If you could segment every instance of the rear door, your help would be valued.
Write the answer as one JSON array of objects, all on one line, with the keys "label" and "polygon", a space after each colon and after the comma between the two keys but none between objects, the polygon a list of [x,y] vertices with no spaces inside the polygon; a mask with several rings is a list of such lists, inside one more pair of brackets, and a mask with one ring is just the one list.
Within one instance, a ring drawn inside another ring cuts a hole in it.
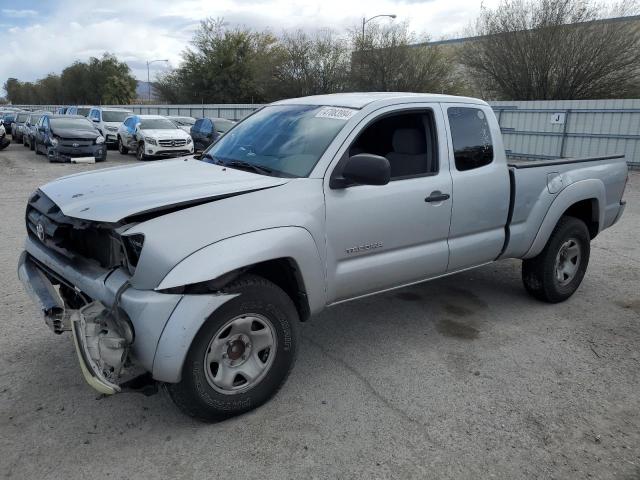
[{"label": "rear door", "polygon": [[[419,281],[446,273],[448,258],[447,240],[451,208],[451,177],[448,163],[446,142],[438,142],[439,138],[446,138],[444,120],[440,106],[436,104],[413,104],[410,108],[386,107],[370,115],[351,133],[337,159],[360,153],[369,153],[385,156],[391,164],[391,182],[381,186],[357,185],[340,189],[332,189],[329,184],[329,174],[325,180],[328,298],[331,303]],[[328,173],[339,169],[341,164],[335,160]],[[437,202],[426,199],[440,197]]]},{"label": "rear door", "polygon": [[508,171],[503,155],[498,155],[503,149],[500,130],[490,106],[471,104],[443,104],[447,121],[451,176],[453,184],[452,195],[453,200],[449,238],[450,257],[448,271],[451,272],[475,266],[495,260],[501,252],[505,238],[505,226],[509,210],[510,187]]}]

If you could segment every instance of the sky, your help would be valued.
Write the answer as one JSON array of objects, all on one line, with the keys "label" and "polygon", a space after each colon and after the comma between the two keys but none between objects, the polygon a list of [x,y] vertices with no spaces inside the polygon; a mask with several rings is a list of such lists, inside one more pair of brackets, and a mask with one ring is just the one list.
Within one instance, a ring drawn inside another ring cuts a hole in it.
[{"label": "sky", "polygon": [[[25,81],[32,81],[52,73],[58,73],[76,60],[84,61],[108,51],[127,63],[138,80],[147,80],[146,60],[168,59],[151,65],[151,80],[159,72],[179,65],[182,51],[186,48],[200,21],[207,17],[222,18],[231,26],[244,26],[261,30],[267,29],[277,34],[286,29],[302,29],[310,32],[319,28],[330,28],[339,33],[360,24],[363,16],[369,17],[380,14],[396,14],[396,20],[381,18],[373,21],[408,21],[411,29],[421,35],[428,35],[433,39],[461,37],[480,10],[481,0],[262,0],[32,0],[28,1],[0,0],[0,36],[2,48],[0,59],[0,86],[10,76]],[[482,0],[486,7],[495,7],[500,0]]]}]

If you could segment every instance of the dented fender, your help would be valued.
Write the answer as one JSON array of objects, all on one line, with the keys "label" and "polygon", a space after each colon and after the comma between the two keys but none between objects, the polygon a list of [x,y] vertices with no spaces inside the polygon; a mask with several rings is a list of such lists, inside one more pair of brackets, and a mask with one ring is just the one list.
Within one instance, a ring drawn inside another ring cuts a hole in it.
[{"label": "dented fender", "polygon": [[313,238],[307,230],[301,227],[279,227],[247,233],[221,240],[195,252],[176,265],[161,281],[156,290],[163,290],[216,279],[226,273],[262,262],[282,258],[293,259],[302,280],[309,304],[309,309],[312,314],[322,310],[326,303],[325,274],[319,251]]}]

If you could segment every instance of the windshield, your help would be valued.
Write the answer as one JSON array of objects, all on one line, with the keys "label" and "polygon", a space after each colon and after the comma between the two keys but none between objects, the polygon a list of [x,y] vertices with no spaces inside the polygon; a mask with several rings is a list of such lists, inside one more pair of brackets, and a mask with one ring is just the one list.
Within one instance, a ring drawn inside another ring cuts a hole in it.
[{"label": "windshield", "polygon": [[190,126],[194,125],[196,120],[195,118],[187,117],[169,117],[176,125],[181,126]]},{"label": "windshield", "polygon": [[235,126],[228,134],[223,136],[206,150],[202,160],[212,163],[220,163],[241,162],[265,168],[274,173],[300,177],[309,175],[329,144],[356,110],[343,108],[301,105],[278,105],[265,107]]},{"label": "windshield", "polygon": [[25,122],[29,115],[27,114],[18,114],[17,119],[16,117],[16,122],[21,123]]},{"label": "windshield", "polygon": [[221,119],[216,119],[214,122],[216,131],[223,133],[227,132],[227,131],[236,123],[229,120]]},{"label": "windshield", "polygon": [[89,120],[83,119],[78,119],[72,118],[68,119],[64,118],[51,118],[51,126],[56,128],[67,129],[93,130],[94,130],[94,126]]},{"label": "windshield", "polygon": [[175,124],[169,120],[165,118],[158,118],[156,119],[142,119],[141,122],[140,128],[144,130],[147,129],[175,129],[177,128]]},{"label": "windshield", "polygon": [[105,122],[123,122],[127,116],[131,115],[131,112],[123,111],[111,111],[103,110],[102,115],[102,120]]}]

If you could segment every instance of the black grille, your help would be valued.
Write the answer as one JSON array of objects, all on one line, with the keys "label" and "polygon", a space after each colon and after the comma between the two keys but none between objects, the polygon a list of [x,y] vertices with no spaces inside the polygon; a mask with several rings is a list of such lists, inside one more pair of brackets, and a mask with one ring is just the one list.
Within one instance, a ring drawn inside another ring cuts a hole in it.
[{"label": "black grille", "polygon": [[76,148],[90,146],[94,144],[94,140],[78,139],[63,139],[59,141],[61,146]]},{"label": "black grille", "polygon": [[26,215],[26,224],[29,235],[49,248],[70,258],[79,257],[96,261],[104,268],[109,268],[122,265],[123,253],[121,243],[113,231],[114,225],[87,221],[66,216],[61,211],[59,207],[40,191],[36,191],[31,197],[27,206]]}]

